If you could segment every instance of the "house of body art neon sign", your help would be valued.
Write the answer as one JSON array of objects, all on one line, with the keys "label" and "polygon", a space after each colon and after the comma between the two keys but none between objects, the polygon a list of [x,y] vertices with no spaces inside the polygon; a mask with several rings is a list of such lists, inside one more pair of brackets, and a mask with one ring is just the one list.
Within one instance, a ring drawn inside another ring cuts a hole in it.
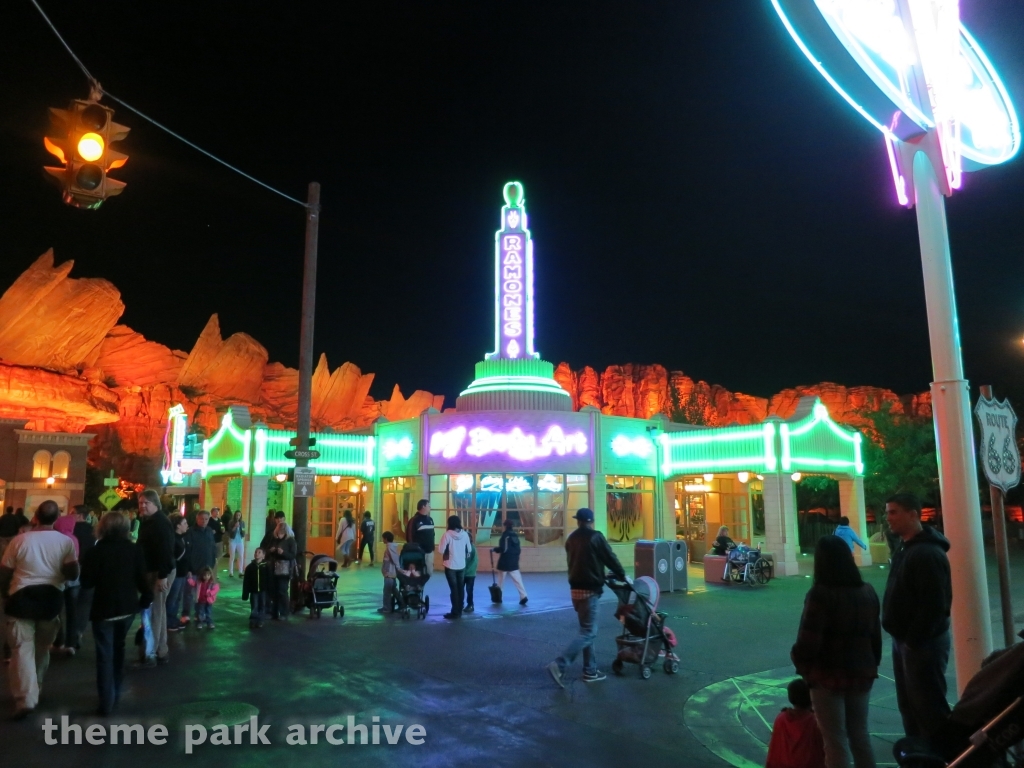
[{"label": "house of body art neon sign", "polygon": [[431,435],[429,450],[430,456],[440,456],[446,459],[455,459],[463,453],[473,457],[482,457],[494,453],[500,453],[521,461],[529,461],[554,455],[563,456],[574,454],[584,455],[589,451],[588,437],[581,431],[566,434],[560,426],[553,425],[539,438],[533,434],[527,434],[517,427],[508,432],[494,432],[484,427],[467,428],[459,426],[446,431],[437,431]]},{"label": "house of body art neon sign", "polygon": [[527,223],[522,184],[510,181],[504,188],[504,196],[507,204],[502,208],[501,229],[496,232],[495,279],[495,351],[487,355],[486,359],[506,359],[535,358],[539,356],[534,350],[533,244]]}]

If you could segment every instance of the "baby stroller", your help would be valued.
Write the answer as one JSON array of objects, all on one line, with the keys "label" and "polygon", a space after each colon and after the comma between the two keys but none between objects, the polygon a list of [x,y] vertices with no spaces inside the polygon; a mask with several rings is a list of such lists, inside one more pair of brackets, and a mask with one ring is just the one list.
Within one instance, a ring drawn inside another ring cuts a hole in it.
[{"label": "baby stroller", "polygon": [[319,554],[311,559],[306,579],[302,585],[305,607],[309,608],[311,617],[320,618],[324,609],[333,610],[334,617],[344,616],[344,608],[340,603],[337,596],[338,565],[336,560],[327,555]]},{"label": "baby stroller", "polygon": [[615,593],[619,603],[615,616],[623,623],[623,632],[616,640],[618,654],[612,665],[612,670],[617,674],[621,674],[625,663],[638,664],[642,679],[650,679],[652,672],[652,666],[659,658],[664,657],[663,670],[668,674],[675,674],[679,668],[679,658],[673,650],[677,643],[674,633],[664,624],[667,614],[656,610],[660,596],[660,590],[655,579],[643,576],[630,583],[609,579],[605,583]]},{"label": "baby stroller", "polygon": [[[1024,644],[1019,643],[1008,649],[995,652],[986,659],[981,669],[967,684],[958,704],[954,707],[946,723],[929,743],[907,738],[897,741],[893,749],[898,764],[907,768],[987,768],[993,766],[1024,766],[1019,750],[1009,761],[1006,753],[1015,749],[1024,738]],[[1024,630],[1018,635],[1024,638]]]},{"label": "baby stroller", "polygon": [[408,571],[414,568],[419,576],[409,576],[399,572],[397,576],[399,586],[398,603],[403,619],[408,619],[411,611],[415,611],[418,619],[424,619],[429,611],[429,596],[424,596],[423,589],[430,577],[426,570],[426,555],[420,546],[415,544],[407,544],[402,550],[400,556],[400,564],[401,570]]},{"label": "baby stroller", "polygon": [[754,584],[765,584],[772,578],[772,567],[769,561],[761,555],[760,549],[755,549],[741,544],[727,552],[727,559],[722,578],[726,582]]}]

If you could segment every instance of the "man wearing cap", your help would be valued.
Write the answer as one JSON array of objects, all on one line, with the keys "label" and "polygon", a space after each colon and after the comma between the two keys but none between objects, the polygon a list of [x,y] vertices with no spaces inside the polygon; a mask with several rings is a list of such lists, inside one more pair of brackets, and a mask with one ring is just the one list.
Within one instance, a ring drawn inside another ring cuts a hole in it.
[{"label": "man wearing cap", "polygon": [[567,553],[568,575],[573,606],[578,615],[580,634],[567,646],[562,655],[548,665],[547,669],[557,684],[564,688],[562,679],[566,669],[582,651],[583,657],[583,682],[596,682],[606,679],[606,675],[598,670],[594,644],[598,631],[598,603],[603,590],[606,566],[618,580],[627,580],[621,564],[602,534],[594,529],[594,512],[587,508],[580,508],[574,517],[578,522],[578,528],[567,538],[565,548]]}]

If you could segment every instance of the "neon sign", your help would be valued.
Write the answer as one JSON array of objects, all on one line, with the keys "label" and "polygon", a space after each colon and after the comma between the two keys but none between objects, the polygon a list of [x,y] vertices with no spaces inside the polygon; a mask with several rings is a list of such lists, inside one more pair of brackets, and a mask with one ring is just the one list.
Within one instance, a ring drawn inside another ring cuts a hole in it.
[{"label": "neon sign", "polygon": [[168,423],[164,441],[165,463],[160,472],[164,484],[180,484],[184,480],[181,465],[184,455],[185,437],[187,418],[184,408],[181,404],[176,404],[168,410]]},{"label": "neon sign", "polygon": [[390,461],[396,458],[401,458],[405,459],[409,458],[413,450],[413,444],[411,439],[406,436],[397,440],[390,438],[384,441],[382,448],[382,452],[385,459]]},{"label": "neon sign", "polygon": [[614,454],[619,457],[635,456],[639,458],[646,458],[653,452],[654,448],[653,442],[648,438],[644,436],[639,436],[632,438],[625,435],[618,435],[611,441],[611,447]]},{"label": "neon sign", "polygon": [[495,351],[487,355],[485,359],[504,359],[537,358],[538,354],[534,350],[533,244],[527,225],[527,216],[523,198],[523,188],[519,182],[509,182],[504,189],[505,204],[501,214],[501,229],[495,233]]},{"label": "neon sign", "polygon": [[533,434],[528,434],[516,427],[505,433],[493,431],[484,427],[476,427],[469,429],[462,425],[445,431],[436,431],[430,437],[429,454],[451,460],[464,452],[468,456],[481,457],[496,453],[504,454],[516,460],[527,461],[554,455],[563,456],[574,454],[583,455],[589,451],[587,436],[581,431],[566,433],[559,425],[553,425],[539,438]]},{"label": "neon sign", "polygon": [[[917,142],[924,133],[934,130],[948,193],[961,186],[961,168],[968,171],[1007,161],[1018,152],[1021,140],[1018,118],[1004,85],[984,52],[959,19],[958,4],[950,0],[770,0],[782,22],[802,52],[839,94],[884,135],[900,204],[913,205],[908,186],[909,163],[896,152],[897,142]],[[848,67],[851,57],[861,72]]]}]

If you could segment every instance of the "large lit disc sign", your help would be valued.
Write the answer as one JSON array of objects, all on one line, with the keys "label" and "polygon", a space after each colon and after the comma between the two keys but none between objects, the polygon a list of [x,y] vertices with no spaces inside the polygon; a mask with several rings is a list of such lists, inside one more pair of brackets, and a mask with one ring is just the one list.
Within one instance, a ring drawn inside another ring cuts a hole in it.
[{"label": "large lit disc sign", "polygon": [[838,93],[876,128],[892,139],[910,140],[933,128],[940,128],[944,159],[955,187],[961,156],[966,170],[1007,161],[1016,154],[1020,144],[1019,121],[1004,86],[982,49],[958,20],[957,4],[951,0],[770,0],[782,22],[802,52]]}]

